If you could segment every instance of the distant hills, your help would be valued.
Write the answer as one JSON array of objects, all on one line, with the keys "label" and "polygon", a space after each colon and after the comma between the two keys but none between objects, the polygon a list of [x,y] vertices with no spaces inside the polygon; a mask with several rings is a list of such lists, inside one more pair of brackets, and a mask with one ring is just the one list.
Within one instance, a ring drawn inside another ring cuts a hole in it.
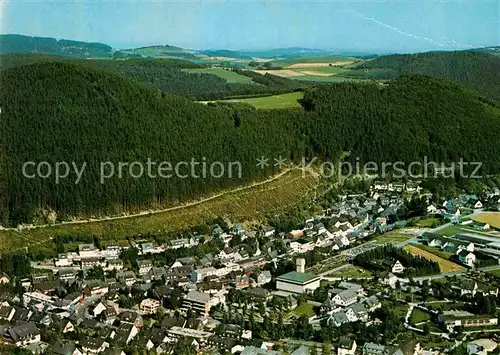
[{"label": "distant hills", "polygon": [[39,53],[63,55],[83,57],[95,57],[104,58],[111,57],[113,53],[112,47],[102,43],[98,43],[78,41],[68,40],[63,39],[59,40],[48,37],[35,37],[13,34],[4,34],[0,36],[0,49],[1,53]]},{"label": "distant hills", "polygon": [[199,56],[222,57],[241,59],[251,59],[256,57],[266,59],[279,59],[299,57],[324,57],[334,55],[338,55],[368,57],[373,57],[373,54],[363,53],[342,53],[318,49],[314,49],[298,47],[283,48],[264,50],[238,51],[226,49],[204,50],[192,50],[170,45],[156,45],[124,49],[114,49],[110,46],[102,43],[97,43],[67,40],[58,40],[54,38],[44,37],[29,36],[14,34],[5,34],[0,36],[0,53],[38,53],[75,56],[93,58],[108,58],[113,56],[117,58],[130,57],[150,57],[154,58],[163,57],[175,57],[191,59],[200,59]]}]

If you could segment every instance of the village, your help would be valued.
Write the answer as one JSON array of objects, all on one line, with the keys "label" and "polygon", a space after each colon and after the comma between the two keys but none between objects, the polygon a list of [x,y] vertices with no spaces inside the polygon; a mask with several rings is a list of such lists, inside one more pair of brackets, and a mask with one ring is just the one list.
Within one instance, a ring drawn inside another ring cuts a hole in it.
[{"label": "village", "polygon": [[293,229],[271,225],[247,226],[222,218],[200,231],[187,233],[161,243],[152,236],[145,235],[114,244],[78,237],[57,242],[57,258],[12,260],[12,273],[4,272],[0,279],[0,323],[1,345],[22,353],[67,355],[102,354],[236,354],[249,355],[382,354],[386,355],[477,354],[498,354],[500,339],[498,288],[500,283],[500,191],[498,187],[477,195],[460,195],[438,202],[422,190],[419,182],[405,183],[373,182],[369,193],[340,196],[319,214],[310,216]]}]

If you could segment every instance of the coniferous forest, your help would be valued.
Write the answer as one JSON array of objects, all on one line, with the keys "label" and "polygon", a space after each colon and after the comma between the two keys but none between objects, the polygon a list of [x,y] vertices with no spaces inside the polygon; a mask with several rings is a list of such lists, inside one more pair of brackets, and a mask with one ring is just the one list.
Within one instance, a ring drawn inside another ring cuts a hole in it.
[{"label": "coniferous forest", "polygon": [[[440,161],[451,162],[460,159],[483,162],[485,172],[497,172],[500,167],[500,114],[499,108],[473,91],[446,80],[422,76],[403,76],[396,80],[384,83],[346,83],[304,87],[303,109],[255,110],[242,105],[203,105],[189,100],[196,96],[198,81],[172,80],[175,86],[168,90],[169,80],[163,80],[166,86],[147,84],[153,72],[163,75],[156,62],[122,65],[84,64],[66,61],[48,62],[34,60],[34,64],[12,67],[1,72],[0,165],[0,224],[4,226],[33,221],[44,211],[56,211],[58,218],[113,214],[195,199],[226,187],[237,185],[274,173],[272,166],[262,169],[256,166],[256,158],[263,156],[271,158],[281,156],[298,164],[303,157],[335,161],[345,152],[350,152],[348,160],[383,162],[392,161],[421,161],[423,156]],[[116,166],[119,162],[172,162],[189,161],[194,158],[198,161],[221,162],[227,171],[228,163],[237,161],[241,163],[241,178],[216,177],[196,178],[133,178],[126,167],[123,177],[116,174],[102,183],[100,179],[100,163],[110,161]],[[87,166],[80,182],[75,185],[75,173],[58,182],[51,178],[24,178],[21,168],[26,161],[55,163],[63,161]],[[260,75],[263,90],[292,90],[285,80]],[[170,95],[169,91],[178,90],[183,81],[187,87],[184,97]],[[183,63],[172,61],[172,70],[183,74],[179,69]]]},{"label": "coniferous forest", "polygon": [[451,52],[433,52],[413,54],[399,54],[382,56],[372,60],[364,62],[359,67],[363,69],[380,69],[379,74],[379,78],[392,79],[407,74],[419,74],[442,78],[450,79],[475,90],[486,97],[499,101],[500,99],[500,57],[477,51],[453,51]]}]

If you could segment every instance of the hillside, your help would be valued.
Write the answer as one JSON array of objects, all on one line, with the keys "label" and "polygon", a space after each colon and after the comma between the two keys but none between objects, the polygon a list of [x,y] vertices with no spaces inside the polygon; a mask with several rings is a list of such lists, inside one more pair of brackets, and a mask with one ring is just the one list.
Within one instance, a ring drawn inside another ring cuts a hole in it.
[{"label": "hillside", "polygon": [[88,58],[93,57],[111,57],[113,53],[111,47],[105,44],[70,40],[63,39],[59,40],[49,37],[35,37],[13,34],[4,34],[0,36],[0,51],[2,54],[11,53],[39,53],[63,55],[82,57]]},{"label": "hillside", "polygon": [[205,67],[189,61],[180,59],[139,59],[117,60],[84,60],[60,56],[37,54],[9,54],[0,56],[0,68],[5,69],[38,63],[57,62],[67,62],[96,69],[103,69],[132,79],[160,90],[164,92],[186,97],[195,100],[208,100],[221,99],[239,96],[250,96],[289,92],[307,87],[309,85],[291,80],[270,75],[263,75],[248,71],[238,71],[238,74],[248,77],[252,84],[238,83],[230,83],[225,79],[211,73],[209,68],[206,73],[191,74],[185,69],[201,69]]},{"label": "hillside", "polygon": [[[260,110],[250,109],[243,105],[201,105],[141,84],[108,70],[65,62],[28,65],[1,71],[0,105],[3,109],[0,124],[0,224],[6,226],[28,221],[41,222],[53,209],[61,220],[74,216],[96,216],[156,208],[200,198],[221,189],[261,179],[275,171],[272,166],[262,169],[256,166],[256,158],[263,156],[273,158],[281,156],[297,163],[305,156],[336,160],[344,152],[350,152],[350,160],[384,162],[404,162],[421,161],[425,155],[431,160],[456,162],[460,159],[483,162],[487,172],[497,172],[500,167],[500,146],[495,143],[500,135],[500,111],[474,93],[447,81],[420,76],[404,77],[385,85],[344,83],[308,89],[302,102],[306,109]],[[213,162],[220,162],[226,171],[222,176],[197,178],[151,177],[135,178],[126,165],[123,174],[101,180],[100,162],[109,162],[118,172],[118,162],[136,162],[145,167],[147,161],[177,163],[183,161],[190,162],[193,158],[198,162],[205,161],[209,168]],[[56,162],[74,162],[80,169],[84,161],[88,164],[79,183],[73,168],[58,184],[53,175],[46,179],[29,179],[22,176],[22,165],[28,161],[38,162],[47,161],[53,169]],[[236,167],[233,176],[229,176],[230,162],[240,162],[241,168]]]},{"label": "hillside", "polygon": [[416,75],[403,77],[385,84],[356,84],[350,83],[334,84],[307,91],[302,102],[310,112],[308,120],[311,143],[316,150],[326,157],[336,157],[342,152],[350,152],[350,158],[354,164],[358,156],[361,161],[390,162],[421,162],[426,155],[429,161],[458,163],[461,157],[467,162],[483,162],[483,168],[490,173],[498,173],[500,166],[500,145],[496,144],[500,135],[500,110],[472,91],[445,80]]},{"label": "hillside", "polygon": [[381,79],[391,79],[404,74],[419,74],[449,79],[453,80],[463,85],[476,90],[481,94],[495,100],[500,100],[500,56],[491,55],[487,52],[473,51],[458,51],[454,52],[432,52],[426,53],[382,56],[372,60],[362,63],[358,68],[362,71],[365,69],[370,70],[381,70],[373,76]]},{"label": "hillside", "polygon": [[[273,115],[248,112],[237,114],[227,107],[216,108],[194,103],[182,98],[168,95],[108,72],[66,63],[41,63],[2,71],[0,98],[2,117],[0,121],[0,158],[3,169],[0,174],[0,225],[13,225],[33,218],[41,213],[40,207],[58,210],[59,216],[113,213],[196,198],[221,188],[240,184],[273,173],[272,168],[263,171],[255,166],[255,158],[262,155],[290,157],[293,152],[299,157],[302,144],[295,136],[293,126],[300,118],[300,110],[288,111],[277,110]],[[104,184],[100,183],[100,162],[138,161],[145,164],[148,158],[155,162],[167,161],[174,165],[181,161],[205,160],[209,166],[214,162],[221,162],[229,175],[229,162],[240,161],[241,169],[234,170],[235,177],[214,177],[186,179],[180,178],[135,179],[127,175],[122,178],[115,176]],[[25,179],[20,168],[25,161],[48,161],[52,166],[59,161],[89,163],[81,183],[75,184],[75,179],[66,179],[59,184],[52,179]]]}]

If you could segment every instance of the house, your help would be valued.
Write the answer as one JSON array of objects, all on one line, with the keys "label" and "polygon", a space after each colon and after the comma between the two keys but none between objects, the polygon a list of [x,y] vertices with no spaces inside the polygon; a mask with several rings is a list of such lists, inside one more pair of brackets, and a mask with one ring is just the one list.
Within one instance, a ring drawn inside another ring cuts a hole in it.
[{"label": "house", "polygon": [[391,272],[395,274],[399,274],[403,273],[405,268],[404,267],[399,260],[396,260],[396,262],[392,264],[391,271]]},{"label": "house", "polygon": [[351,322],[354,322],[360,320],[367,321],[368,319],[368,313],[363,303],[356,303],[347,309],[346,314],[348,318]]},{"label": "house", "polygon": [[340,337],[337,350],[337,355],[354,355],[356,351],[357,346],[356,341],[346,337]]},{"label": "house", "polygon": [[11,340],[15,345],[19,347],[34,343],[41,341],[40,331],[32,321],[28,323],[22,324],[8,329],[6,334],[7,338]]},{"label": "house", "polygon": [[353,291],[348,289],[341,292],[335,295],[332,300],[335,304],[341,306],[346,307],[355,303],[356,303],[357,299],[357,293]]},{"label": "house", "polygon": [[0,284],[9,284],[11,281],[9,277],[9,276],[4,273],[0,276]]},{"label": "house", "polygon": [[153,265],[152,261],[150,259],[146,259],[144,260],[138,260],[137,263],[139,270],[139,274],[140,276],[145,275],[152,269]]},{"label": "house", "polygon": [[242,288],[249,287],[250,285],[250,277],[246,274],[242,274],[244,275],[236,276],[234,280],[235,286],[237,288]]},{"label": "house", "polygon": [[124,268],[124,264],[122,260],[116,259],[111,259],[107,261],[107,265],[105,269],[106,271],[117,270],[121,270]]},{"label": "house", "polygon": [[365,355],[390,355],[389,350],[386,346],[373,343],[365,343],[362,350],[362,354]]},{"label": "house", "polygon": [[457,314],[444,314],[444,322],[448,329],[451,329],[455,327],[480,327],[498,325],[498,318],[489,316],[469,314],[468,312],[461,312]]},{"label": "house", "polygon": [[16,312],[14,307],[7,306],[3,305],[1,305],[0,308],[0,319],[3,319],[9,322],[11,321],[14,316],[14,315]]},{"label": "house", "polygon": [[142,300],[139,307],[140,310],[147,314],[155,314],[160,306],[160,301],[154,299],[148,298],[143,300]]},{"label": "house", "polygon": [[98,302],[93,308],[91,312],[92,312],[93,316],[96,317],[106,310],[107,309],[107,305],[102,302]]},{"label": "house", "polygon": [[476,281],[468,279],[466,279],[462,281],[461,288],[461,296],[466,295],[470,295],[473,297],[474,297],[478,289],[478,286]]},{"label": "house", "polygon": [[398,280],[397,276],[396,276],[391,272],[385,272],[380,275],[379,279],[383,285],[387,285],[391,287],[391,288],[395,288],[396,284]]},{"label": "house", "polygon": [[272,279],[270,271],[267,270],[261,271],[257,277],[257,284],[259,285],[263,285],[268,283],[271,282]]},{"label": "house", "polygon": [[103,282],[99,280],[90,280],[92,281],[88,281],[83,291],[86,296],[90,296],[103,295],[109,292],[109,290],[108,285]]},{"label": "house", "polygon": [[332,313],[329,319],[328,323],[334,326],[338,327],[345,323],[348,323],[349,321],[345,312],[343,311]]},{"label": "house", "polygon": [[112,339],[118,344],[122,346],[126,346],[139,332],[140,330],[141,329],[136,326],[132,324],[124,323],[118,327],[112,336]]},{"label": "house", "polygon": [[75,328],[72,322],[67,319],[62,319],[57,325],[59,329],[62,333],[74,332],[75,330]]},{"label": "house", "polygon": [[215,275],[217,271],[217,269],[213,267],[207,267],[209,268],[204,268],[196,269],[192,271],[190,277],[191,281],[196,282],[200,282],[204,280],[207,277]]},{"label": "house", "polygon": [[102,258],[100,257],[87,257],[85,258],[81,258],[80,262],[81,264],[81,268],[83,269],[87,269],[95,267],[102,267],[106,265],[102,263]]},{"label": "house", "polygon": [[101,255],[100,251],[96,248],[94,244],[83,244],[78,246],[78,253],[81,259],[82,258],[99,258],[102,256]]},{"label": "house", "polygon": [[483,339],[479,339],[469,342],[467,345],[467,352],[468,354],[479,355],[487,355],[487,353],[492,352],[496,349],[498,344],[494,341],[490,339],[482,338]]},{"label": "house", "polygon": [[81,340],[80,341],[80,345],[84,353],[93,354],[97,354],[104,351],[109,345],[104,339],[100,338],[92,338],[88,337]]},{"label": "house", "polygon": [[58,273],[59,280],[62,281],[67,282],[73,280],[77,278],[77,271],[73,269],[59,269],[57,275]]},{"label": "house", "polygon": [[186,309],[190,309],[203,315],[208,315],[211,307],[211,299],[210,294],[196,291],[190,291],[184,298],[181,308]]},{"label": "house", "polygon": [[465,265],[470,267],[474,267],[474,266],[476,259],[475,255],[473,253],[463,249],[458,252],[458,258],[461,263]]}]

